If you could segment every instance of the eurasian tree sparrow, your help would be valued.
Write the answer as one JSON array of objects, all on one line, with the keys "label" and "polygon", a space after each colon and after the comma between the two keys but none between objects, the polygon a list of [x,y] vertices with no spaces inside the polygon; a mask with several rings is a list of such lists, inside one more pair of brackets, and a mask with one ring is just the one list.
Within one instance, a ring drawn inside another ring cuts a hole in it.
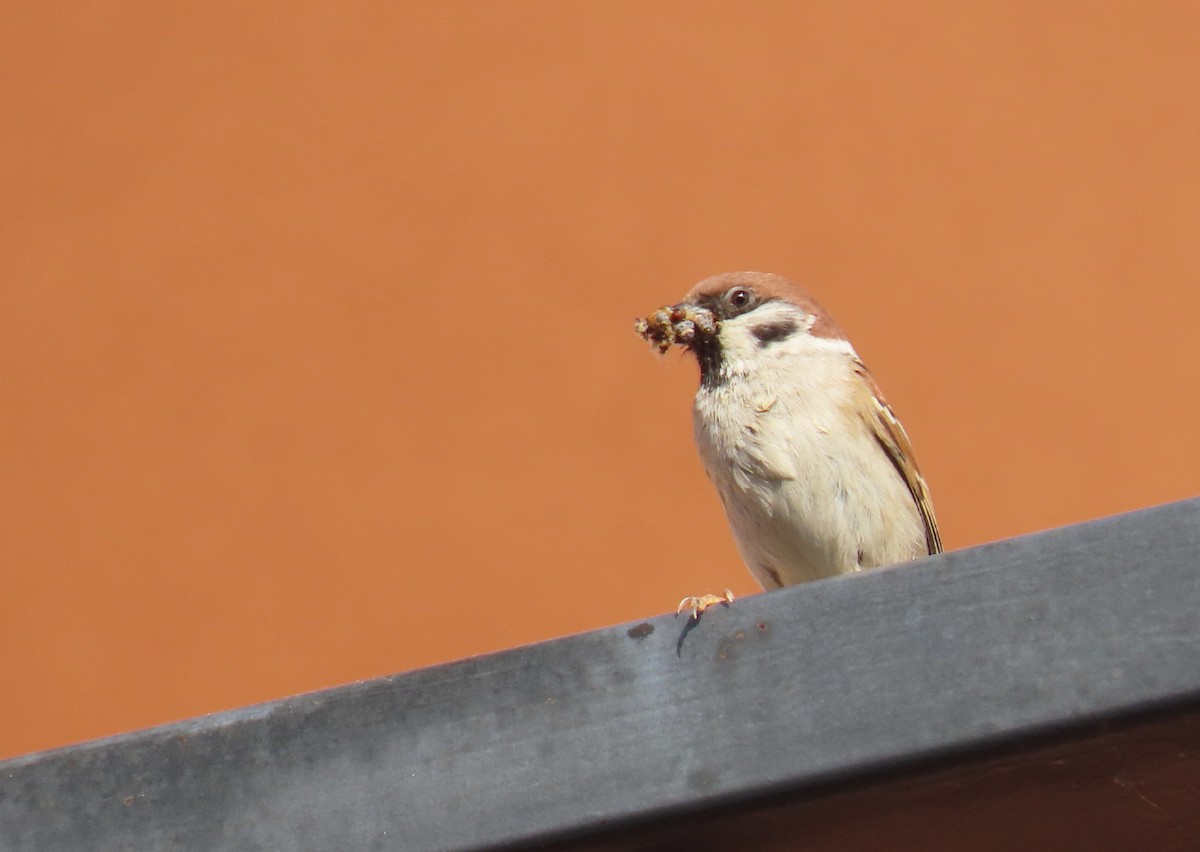
[{"label": "eurasian tree sparrow", "polygon": [[[775,274],[735,271],[697,283],[682,303],[662,308],[637,324],[637,330],[663,353],[673,344],[683,345],[697,357],[701,381],[693,404],[694,436],[706,473],[717,489],[740,554],[757,581],[767,590],[821,578],[909,560],[942,551],[928,489],[917,467],[907,435],[871,375],[838,325],[801,286]],[[708,605],[733,598],[727,595],[686,598],[680,608],[691,606],[694,616]]]}]

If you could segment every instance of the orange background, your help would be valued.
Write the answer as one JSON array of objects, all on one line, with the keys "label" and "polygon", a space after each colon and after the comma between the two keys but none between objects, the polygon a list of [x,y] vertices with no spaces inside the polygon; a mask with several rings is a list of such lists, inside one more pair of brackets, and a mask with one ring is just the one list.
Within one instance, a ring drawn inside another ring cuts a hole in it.
[{"label": "orange background", "polygon": [[696,279],[729,269],[770,269],[807,282],[849,331],[912,434],[950,549],[1196,494],[1200,291],[1200,5],[1173,3],[918,3],[320,3],[295,0],[209,8],[171,4],[26,4],[8,14],[0,39],[0,376],[1,757],[662,613],[689,591],[754,591],[690,444],[695,365],[675,354],[657,360],[631,330],[633,317],[682,295]]}]

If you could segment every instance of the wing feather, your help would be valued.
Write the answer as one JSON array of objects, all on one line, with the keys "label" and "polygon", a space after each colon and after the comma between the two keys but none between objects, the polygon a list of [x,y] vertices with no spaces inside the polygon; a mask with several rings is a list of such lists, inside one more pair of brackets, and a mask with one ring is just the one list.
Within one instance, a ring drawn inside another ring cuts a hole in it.
[{"label": "wing feather", "polygon": [[915,503],[924,525],[928,554],[942,553],[942,544],[926,483],[917,466],[910,441],[904,429],[880,391],[873,377],[861,361],[855,360],[856,371],[871,390],[873,403],[865,417],[866,425],[885,452],[905,483]]}]

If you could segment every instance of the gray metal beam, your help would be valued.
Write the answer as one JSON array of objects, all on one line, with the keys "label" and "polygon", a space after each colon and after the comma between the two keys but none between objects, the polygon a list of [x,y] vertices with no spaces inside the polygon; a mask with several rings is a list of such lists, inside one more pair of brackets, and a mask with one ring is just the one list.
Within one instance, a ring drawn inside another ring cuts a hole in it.
[{"label": "gray metal beam", "polygon": [[450,849],[545,843],[581,848],[702,848],[720,838],[753,837],[757,847],[903,848],[900,837],[918,837],[909,815],[960,829],[953,849],[978,825],[969,814],[992,814],[994,830],[1021,819],[1003,808],[1032,783],[1040,801],[1059,801],[1081,777],[1103,777],[1104,789],[1082,805],[1093,827],[1120,810],[1115,797],[1144,813],[1139,836],[1167,823],[1175,838],[1200,829],[1200,803],[1173,804],[1200,774],[1200,500],[1192,500],[736,601],[708,611],[694,628],[667,616],[0,762],[0,850],[273,850]]}]

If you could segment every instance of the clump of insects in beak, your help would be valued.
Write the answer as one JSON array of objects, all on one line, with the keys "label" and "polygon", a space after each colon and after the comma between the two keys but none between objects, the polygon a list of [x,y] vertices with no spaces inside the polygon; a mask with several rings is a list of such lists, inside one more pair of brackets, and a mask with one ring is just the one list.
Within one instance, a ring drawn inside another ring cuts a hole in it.
[{"label": "clump of insects in beak", "polygon": [[711,336],[717,333],[718,322],[711,310],[694,305],[682,304],[673,306],[664,306],[646,317],[635,321],[635,331],[652,345],[660,353],[665,353],[674,344],[690,346],[701,336]]}]

